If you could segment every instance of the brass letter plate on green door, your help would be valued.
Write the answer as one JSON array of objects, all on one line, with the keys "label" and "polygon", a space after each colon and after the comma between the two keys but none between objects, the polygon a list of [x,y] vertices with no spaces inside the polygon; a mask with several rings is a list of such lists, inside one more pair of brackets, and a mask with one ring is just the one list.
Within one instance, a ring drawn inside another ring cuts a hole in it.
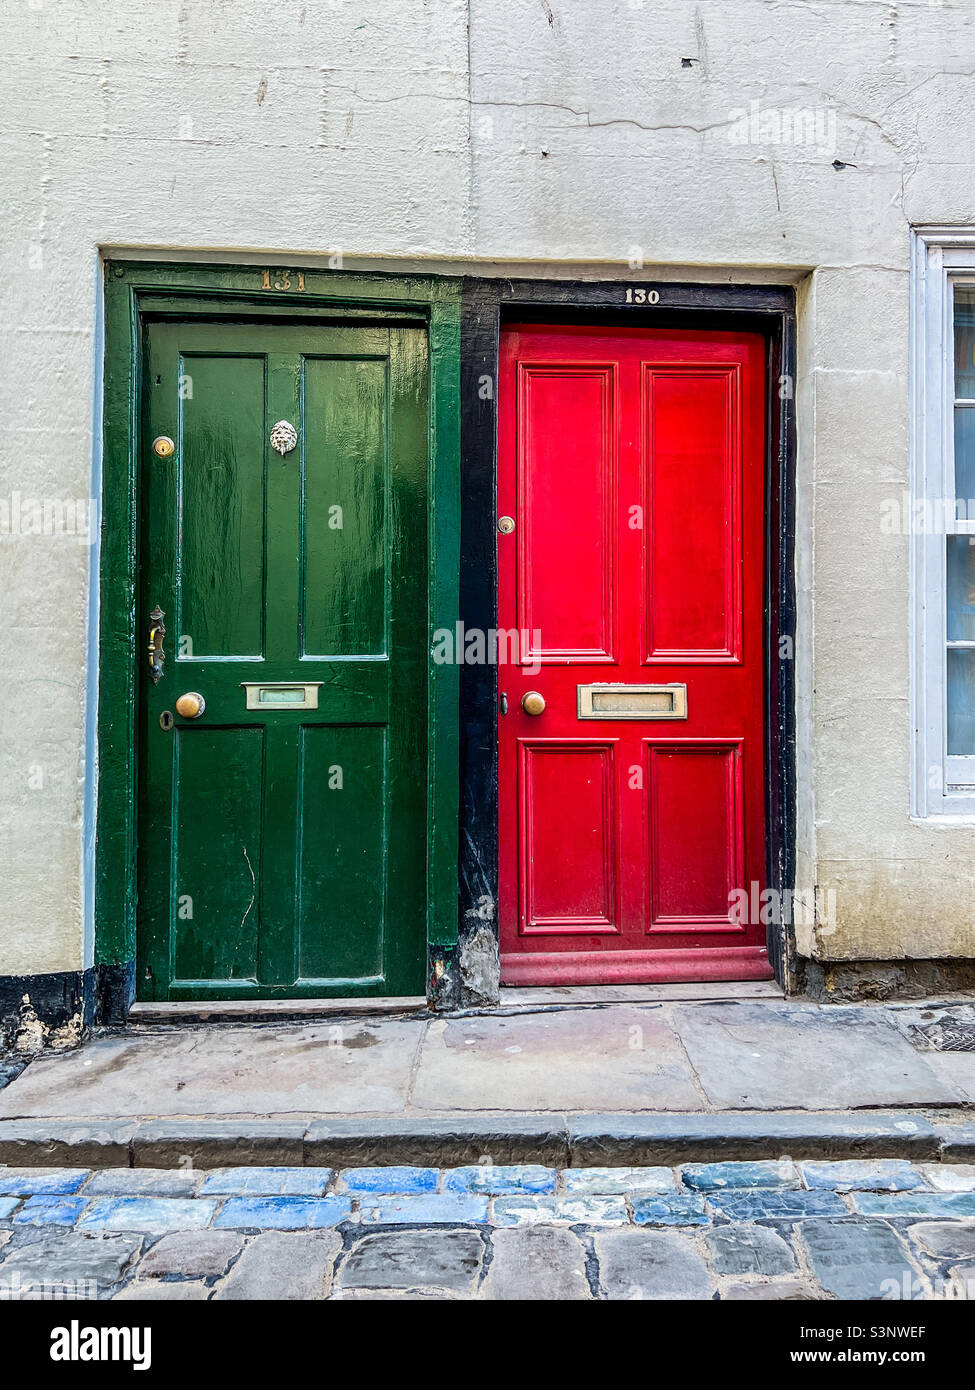
[{"label": "brass letter plate on green door", "polygon": [[687,719],[687,688],[685,684],[605,684],[577,685],[578,718],[607,720],[630,719],[642,720],[661,719]]},{"label": "brass letter plate on green door", "polygon": [[272,682],[268,683],[240,683],[246,692],[246,709],[251,710],[313,710],[318,708],[318,692],[322,682],[301,683]]}]

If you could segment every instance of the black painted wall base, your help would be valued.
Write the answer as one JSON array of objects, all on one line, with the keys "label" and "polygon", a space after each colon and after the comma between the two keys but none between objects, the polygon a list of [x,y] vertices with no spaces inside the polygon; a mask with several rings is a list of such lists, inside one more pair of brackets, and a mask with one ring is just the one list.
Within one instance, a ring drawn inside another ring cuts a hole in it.
[{"label": "black painted wall base", "polygon": [[134,962],[120,964],[102,964],[83,971],[53,972],[27,976],[0,975],[0,1049],[34,1053],[49,1047],[71,1047],[85,1040],[94,1024],[124,1023],[134,995]]},{"label": "black painted wall base", "polygon": [[431,1009],[438,1012],[496,1006],[500,1000],[500,963],[497,937],[490,920],[483,920],[474,912],[471,921],[462,925],[457,946],[447,947],[430,946],[428,954],[427,1000]]},{"label": "black painted wall base", "polygon": [[102,1026],[125,1024],[129,1010],[135,999],[136,969],[135,960],[119,963],[101,963],[95,967],[97,972],[96,1008],[95,1023]]},{"label": "black painted wall base", "polygon": [[91,969],[84,971],[54,972],[28,976],[0,976],[0,1047],[31,1053],[50,1047],[69,1046],[79,1043],[89,1032],[95,1016],[95,971]]}]

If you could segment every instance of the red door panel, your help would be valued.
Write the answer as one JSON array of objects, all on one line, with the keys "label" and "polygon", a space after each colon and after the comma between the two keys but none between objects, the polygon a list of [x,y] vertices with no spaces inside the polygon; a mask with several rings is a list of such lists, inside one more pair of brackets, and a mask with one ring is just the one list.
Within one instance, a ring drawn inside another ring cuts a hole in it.
[{"label": "red door panel", "polygon": [[704,372],[687,368],[677,371],[646,367],[640,408],[644,429],[643,452],[646,483],[645,571],[647,576],[645,599],[648,624],[648,656],[654,659],[738,660],[741,634],[741,526],[740,371],[735,368]]},{"label": "red door panel", "polygon": [[647,745],[649,806],[648,847],[651,899],[650,932],[743,930],[737,923],[729,924],[729,905],[736,901],[730,895],[741,885],[744,866],[744,828],[741,783],[741,742],[680,745]]},{"label": "red door panel", "polygon": [[[619,932],[617,842],[616,826],[618,816],[614,780],[614,749],[611,743],[569,742],[525,742],[519,744],[521,855],[524,864],[522,917],[526,934],[550,935],[554,932]],[[569,801],[574,809],[576,854],[568,859],[564,854],[564,807]]]},{"label": "red door panel", "polygon": [[[741,921],[741,889],[756,903],[764,884],[765,848],[763,739],[764,343],[759,334],[521,326],[503,333],[499,393],[498,512],[515,518],[514,532],[499,535],[499,629],[517,637],[498,644],[514,658],[499,673],[500,914],[503,980],[512,984],[770,978],[762,922]],[[521,705],[529,691],[541,694],[545,708],[534,716]],[[634,690],[646,685],[683,688],[678,694]],[[587,686],[613,687],[586,700]],[[654,709],[679,717],[649,717]]]},{"label": "red door panel", "polygon": [[[529,635],[525,656],[563,662],[613,661],[614,554],[617,542],[617,520],[615,500],[617,419],[615,371],[610,367],[534,368],[527,363],[519,378],[519,418],[525,422],[524,465],[517,473],[518,548],[517,627]],[[572,556],[573,582],[569,593],[532,557],[552,554],[552,533],[558,534],[562,556]],[[542,646],[536,650],[534,633],[540,634]]]}]

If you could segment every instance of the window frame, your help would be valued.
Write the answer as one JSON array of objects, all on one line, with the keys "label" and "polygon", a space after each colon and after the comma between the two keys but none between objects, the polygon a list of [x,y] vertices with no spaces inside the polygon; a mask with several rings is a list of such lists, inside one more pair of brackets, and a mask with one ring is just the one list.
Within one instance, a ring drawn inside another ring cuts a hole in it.
[{"label": "window frame", "polygon": [[[959,284],[975,287],[975,230],[920,228],[913,232],[912,264],[911,381],[912,410],[909,531],[911,554],[912,632],[912,816],[928,821],[975,823],[975,756],[949,756],[947,749],[947,537],[952,534],[975,536],[975,519],[959,520],[948,513],[947,498],[956,499],[954,476],[954,288]],[[944,526],[915,525],[915,516],[944,518]],[[932,513],[923,507],[926,502],[935,504]]]}]

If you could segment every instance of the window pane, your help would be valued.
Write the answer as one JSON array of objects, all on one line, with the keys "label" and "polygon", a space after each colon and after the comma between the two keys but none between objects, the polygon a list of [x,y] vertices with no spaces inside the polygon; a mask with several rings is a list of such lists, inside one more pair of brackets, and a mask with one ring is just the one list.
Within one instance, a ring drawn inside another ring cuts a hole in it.
[{"label": "window pane", "polygon": [[955,398],[975,399],[975,286],[956,286],[954,293]]},{"label": "window pane", "polygon": [[[975,464],[975,407],[955,406],[954,426],[955,484],[956,513],[959,519],[975,520]],[[964,503],[964,507],[958,507],[958,500]],[[972,506],[968,506],[971,498]]]},{"label": "window pane", "polygon": [[975,756],[975,649],[948,649],[947,656],[947,750],[949,756]]},{"label": "window pane", "polygon": [[975,640],[975,536],[947,536],[947,637],[949,641],[966,640]]}]

